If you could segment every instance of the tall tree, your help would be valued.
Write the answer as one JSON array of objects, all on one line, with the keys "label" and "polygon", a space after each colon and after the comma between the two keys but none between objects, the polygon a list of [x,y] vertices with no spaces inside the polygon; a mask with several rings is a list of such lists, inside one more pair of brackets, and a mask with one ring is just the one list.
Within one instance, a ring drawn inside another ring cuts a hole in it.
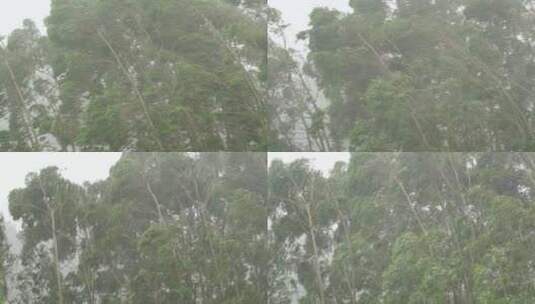
[{"label": "tall tree", "polygon": [[56,142],[46,136],[52,132],[58,101],[55,95],[57,83],[51,76],[51,68],[48,64],[48,42],[45,37],[42,37],[33,21],[28,19],[23,22],[23,27],[15,30],[10,34],[5,45],[1,43],[0,88],[0,107],[9,123],[8,135],[4,140],[5,150],[32,151],[55,149]]},{"label": "tall tree", "polygon": [[12,191],[10,195],[10,210],[15,219],[22,219],[23,226],[24,246],[20,257],[23,261],[23,270],[19,272],[18,288],[25,291],[16,300],[22,303],[146,303],[164,304],[180,302],[189,303],[267,303],[268,288],[269,255],[267,237],[266,180],[266,153],[125,153],[110,171],[110,176],[103,181],[76,186],[63,179],[54,168],[45,169],[39,174],[29,174],[26,188]]},{"label": "tall tree", "polygon": [[25,188],[14,190],[9,194],[9,205],[11,214],[15,220],[21,219],[24,227],[24,249],[23,262],[27,262],[43,242],[49,251],[54,277],[53,283],[48,283],[53,286],[48,295],[48,301],[64,304],[68,302],[61,263],[74,253],[76,246],[77,227],[76,216],[81,191],[80,187],[63,178],[59,173],[58,168],[51,167],[42,170],[38,173],[28,175]]},{"label": "tall tree", "polygon": [[[1,90],[0,99],[5,106],[0,113],[10,118],[9,140],[1,146],[8,150],[44,150],[40,141],[45,140],[50,149],[59,150],[122,151],[126,150],[149,151],[261,151],[266,149],[267,124],[265,92],[267,39],[264,1],[188,0],[172,1],[83,1],[52,0],[50,16],[46,20],[47,36],[42,37],[31,20],[26,22],[24,28],[14,31],[9,38],[8,45],[2,49]],[[47,82],[47,95],[39,94],[35,84],[40,76],[42,82]]]},{"label": "tall tree", "polygon": [[[535,296],[533,262],[533,196],[533,154],[499,153],[354,153],[348,166],[338,165],[329,175],[319,179],[310,179],[312,168],[302,161],[286,164],[274,161],[270,167],[270,204],[274,204],[269,215],[272,222],[269,232],[275,236],[272,245],[278,250],[279,258],[274,266],[283,268],[276,278],[287,283],[277,286],[272,301],[286,303],[428,303],[436,304],[457,303],[527,303]],[[306,209],[285,206],[296,198],[313,207],[313,225],[308,224]],[[300,189],[315,188],[325,199],[315,201]],[[316,233],[316,245],[310,231],[311,225]]]},{"label": "tall tree", "polygon": [[329,113],[331,123],[331,132],[338,147],[347,148],[345,143],[350,142],[350,149],[360,151],[529,151],[533,145],[532,111],[534,63],[532,46],[533,34],[532,1],[475,1],[469,0],[441,1],[421,0],[385,1],[354,0],[350,2],[353,11],[348,13],[322,8],[315,9],[310,16],[310,29],[300,35],[309,44],[308,69],[330,100]]}]

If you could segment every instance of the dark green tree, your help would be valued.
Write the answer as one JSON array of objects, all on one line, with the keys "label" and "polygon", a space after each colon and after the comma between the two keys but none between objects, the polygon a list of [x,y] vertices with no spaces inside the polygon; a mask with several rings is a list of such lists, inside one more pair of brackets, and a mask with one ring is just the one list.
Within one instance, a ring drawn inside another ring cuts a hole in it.
[{"label": "dark green tree", "polygon": [[2,146],[7,150],[65,150],[114,151],[134,150],[141,151],[261,151],[266,149],[267,123],[265,92],[267,53],[265,5],[263,1],[188,0],[172,1],[123,0],[104,1],[74,1],[52,0],[50,16],[46,20],[47,36],[41,36],[33,22],[26,20],[23,28],[14,31],[1,51],[0,87],[1,115],[10,119],[9,132],[2,137]]},{"label": "dark green tree", "polygon": [[16,220],[21,219],[24,244],[20,257],[23,269],[17,270],[17,300],[21,303],[140,303],[170,304],[178,301],[186,303],[266,303],[268,296],[268,277],[270,253],[267,241],[266,177],[266,153],[126,153],[110,170],[110,175],[106,180],[77,186],[62,178],[56,168],[48,168],[28,176],[26,188],[14,190],[10,193],[10,212]]},{"label": "dark green tree", "polygon": [[25,188],[13,190],[9,195],[9,206],[10,212],[15,220],[22,220],[24,231],[24,241],[22,259],[22,263],[30,263],[35,256],[44,253],[39,251],[43,242],[50,243],[43,248],[49,249],[47,258],[51,260],[48,266],[51,272],[45,272],[41,275],[48,276],[51,281],[47,283],[51,287],[46,295],[48,303],[55,303],[64,304],[69,302],[67,290],[61,264],[76,252],[77,223],[76,219],[80,197],[83,192],[80,187],[63,178],[56,167],[51,167],[42,170],[38,173],[28,174]]},{"label": "dark green tree", "polygon": [[350,4],[353,10],[350,14],[324,8],[316,8],[310,16],[310,29],[299,36],[307,40],[310,50],[308,57],[308,69],[330,101],[329,112],[331,133],[338,148],[346,148],[349,141],[351,150],[365,151],[530,151],[533,146],[532,110],[534,66],[531,42],[533,35],[532,1],[487,1],[459,0],[451,1],[411,0],[385,1],[352,0]]},{"label": "dark green tree", "polygon": [[[273,267],[280,268],[273,279],[285,282],[276,286],[272,296],[272,303],[290,303],[291,299],[304,303],[428,303],[435,304],[458,303],[526,303],[535,297],[533,262],[533,215],[534,159],[532,154],[510,153],[354,153],[348,166],[340,164],[328,175],[312,180],[314,169],[301,160],[287,165],[275,160],[270,166],[270,230],[273,240],[270,244],[279,251]],[[311,206],[312,226],[308,223],[306,210],[288,202],[300,201],[303,206]],[[319,193],[316,199],[306,194],[312,189]]]}]

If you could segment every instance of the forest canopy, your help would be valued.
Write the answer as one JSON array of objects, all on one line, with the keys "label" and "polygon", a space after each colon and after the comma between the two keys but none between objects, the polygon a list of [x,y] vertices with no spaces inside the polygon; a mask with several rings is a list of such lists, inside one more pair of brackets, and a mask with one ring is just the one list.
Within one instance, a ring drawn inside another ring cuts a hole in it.
[{"label": "forest canopy", "polygon": [[[31,304],[112,303],[137,304],[206,303],[331,304],[335,303],[368,304],[530,303],[535,297],[535,225],[534,190],[535,186],[535,155],[530,153],[353,153],[349,162],[337,162],[330,172],[321,171],[307,158],[291,162],[275,159],[268,165],[265,153],[124,153],[105,180],[80,185],[67,180],[58,168],[50,167],[28,174],[24,186],[9,194],[9,214],[20,224],[21,252],[7,251],[4,235],[0,234],[4,293],[11,303]],[[328,159],[330,154],[319,154],[314,159]]]},{"label": "forest canopy", "polygon": [[277,108],[272,123],[279,129],[295,135],[289,140],[284,138],[285,133],[279,133],[281,141],[290,142],[280,149],[292,150],[337,151],[344,150],[372,152],[394,151],[531,151],[534,147],[535,52],[534,48],[535,2],[528,0],[341,0],[350,3],[350,11],[340,11],[326,7],[316,7],[309,16],[309,27],[296,36],[308,46],[303,60],[292,42],[296,37],[279,38],[289,25],[277,13],[270,24],[272,40],[282,41],[268,51],[270,70],[277,75],[269,75],[270,99]]},{"label": "forest canopy", "polygon": [[[23,26],[2,39],[0,57],[0,123],[9,127],[0,131],[0,151],[269,151],[438,151],[530,151],[535,147],[533,122],[535,70],[534,32],[535,14],[533,0],[340,0],[349,3],[347,11],[318,6],[307,16],[308,28],[293,37],[286,37],[288,26],[281,11],[268,6],[264,0],[144,0],[76,1],[52,0],[45,33],[40,33],[32,20],[24,21]],[[293,47],[295,38],[306,46],[304,54]]]},{"label": "forest canopy", "polygon": [[102,181],[80,185],[71,182],[62,176],[62,171],[55,167],[49,167],[27,175],[25,186],[9,193],[9,208],[11,216],[21,224],[22,249],[10,267],[7,290],[10,303],[30,304],[119,303],[141,304],[202,303],[211,304],[266,303],[268,295],[267,278],[269,252],[266,240],[266,153],[261,153],[127,153],[110,169],[110,176]]},{"label": "forest canopy", "polygon": [[[365,304],[388,304],[409,303],[416,304],[531,303],[535,297],[535,233],[535,207],[533,193],[535,186],[535,155],[509,153],[354,153],[349,163],[338,163],[328,176],[317,170],[305,159],[288,164],[280,161],[272,162],[269,169],[269,195],[270,249],[278,254],[273,280],[277,285],[275,295],[271,303],[316,304],[338,303]],[[328,153],[316,158],[328,157]]]},{"label": "forest canopy", "polygon": [[40,33],[32,20],[25,20],[22,28],[15,30],[4,40],[0,50],[0,118],[9,122],[9,128],[0,133],[0,149],[14,151],[40,151],[44,150],[79,151],[220,151],[265,151],[267,131],[264,85],[266,74],[266,22],[263,0],[178,0],[174,1],[120,0],[97,1],[75,0],[52,0],[50,14],[45,21],[47,36]]}]

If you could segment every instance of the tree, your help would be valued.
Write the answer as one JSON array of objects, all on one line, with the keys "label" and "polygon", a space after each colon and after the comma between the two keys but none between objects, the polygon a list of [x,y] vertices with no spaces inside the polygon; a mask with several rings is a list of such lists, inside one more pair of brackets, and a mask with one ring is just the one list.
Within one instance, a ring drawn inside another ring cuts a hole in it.
[{"label": "tree", "polygon": [[268,89],[267,94],[269,102],[268,113],[271,128],[270,139],[270,151],[295,151],[299,150],[314,151],[327,151],[332,149],[330,136],[327,126],[327,118],[320,104],[323,96],[318,91],[313,80],[304,71],[302,65],[303,60],[298,51],[290,47],[285,31],[289,25],[282,20],[281,13],[272,7],[268,9],[268,32],[269,36],[268,55],[269,70],[268,77]]},{"label": "tree", "polygon": [[310,29],[300,34],[300,38],[309,40],[308,69],[330,101],[328,115],[335,124],[330,124],[331,133],[337,146],[343,148],[348,140],[352,151],[527,151],[531,149],[533,131],[531,112],[533,66],[531,42],[532,1],[444,1],[410,0],[397,1],[395,6],[385,1],[352,0],[350,4],[354,11],[346,14],[325,8],[316,8],[310,16]]},{"label": "tree", "polygon": [[146,303],[164,304],[180,302],[191,303],[234,303],[267,302],[268,290],[269,253],[267,240],[266,177],[266,155],[262,153],[127,153],[110,169],[110,175],[106,180],[77,186],[62,178],[55,168],[44,169],[40,174],[29,174],[25,188],[12,191],[10,195],[10,211],[15,219],[22,219],[23,226],[24,246],[20,257],[24,263],[19,275],[17,288],[24,291],[17,300],[22,303]]},{"label": "tree", "polygon": [[[531,190],[533,186],[533,155],[516,153],[354,153],[348,166],[337,165],[329,175],[316,179],[309,178],[314,170],[301,160],[287,165],[275,160],[270,166],[270,233],[275,236],[270,245],[277,249],[281,261],[273,266],[283,268],[275,278],[286,283],[277,285],[272,297],[273,302],[292,303],[382,303],[520,303],[528,302],[535,296],[532,282],[535,274],[529,266],[533,261],[532,251],[533,209]],[[310,206],[314,225],[307,224],[307,211],[287,203],[297,199],[303,199],[302,204]],[[316,189],[323,199],[315,200],[300,189]],[[312,227],[316,237],[315,246],[310,230],[306,227]]]},{"label": "tree", "polygon": [[0,90],[2,96],[0,106],[3,112],[9,113],[9,131],[5,140],[6,150],[28,151],[34,151],[54,149],[54,142],[46,139],[46,134],[50,133],[54,123],[54,116],[58,102],[55,93],[57,82],[49,76],[50,68],[47,64],[48,44],[45,38],[41,36],[34,22],[28,19],[23,22],[23,28],[14,30],[9,36],[6,45],[2,44],[0,52],[2,63],[0,70]]},{"label": "tree", "polygon": [[51,167],[42,170],[38,173],[28,175],[25,188],[13,190],[9,196],[9,205],[11,214],[15,220],[22,220],[25,233],[23,262],[28,262],[38,249],[41,243],[48,251],[48,256],[51,260],[54,276],[54,281],[49,283],[52,287],[48,296],[48,301],[62,304],[67,302],[61,262],[67,259],[73,252],[76,246],[77,227],[76,222],[76,212],[80,197],[81,189],[60,176],[57,168]]},{"label": "tree", "polygon": [[[32,22],[28,20],[24,28],[13,32],[3,53],[5,70],[1,74],[3,112],[11,118],[9,145],[6,150],[44,150],[42,140],[53,142],[46,149],[59,150],[120,151],[126,150],[149,151],[173,151],[266,150],[267,118],[265,112],[266,42],[264,7],[262,1],[186,0],[170,1],[73,1],[53,0],[50,15],[46,20],[48,36],[42,37]],[[38,78],[46,84],[47,94],[39,94],[34,85]]]}]

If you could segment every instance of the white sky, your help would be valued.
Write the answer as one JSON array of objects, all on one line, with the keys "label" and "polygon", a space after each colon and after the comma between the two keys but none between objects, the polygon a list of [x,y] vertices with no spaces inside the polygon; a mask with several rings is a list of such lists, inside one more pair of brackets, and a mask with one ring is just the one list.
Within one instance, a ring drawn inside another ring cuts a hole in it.
[{"label": "white sky", "polygon": [[117,162],[122,153],[44,153],[0,153],[0,212],[8,222],[12,220],[8,210],[8,195],[11,190],[25,186],[25,178],[28,173],[37,172],[41,169],[51,166],[56,166],[60,169],[63,176],[75,183],[82,184],[87,181],[93,182],[104,179],[108,177],[111,166]]},{"label": "white sky", "polygon": [[[282,11],[284,21],[292,25],[287,29],[287,35],[290,43],[295,43],[295,35],[308,27],[308,21],[309,15],[313,8],[323,6],[337,9],[346,12],[350,12],[349,0],[268,0],[269,5]],[[14,29],[21,26],[24,19],[29,18],[35,21],[44,33],[43,19],[49,14],[50,6],[50,0],[0,0],[0,35],[7,35]],[[297,48],[304,47],[302,45]]]},{"label": "white sky", "polygon": [[286,30],[286,37],[290,45],[300,51],[307,49],[303,43],[297,43],[296,39],[296,35],[300,32],[308,28],[309,20],[309,15],[315,7],[325,7],[334,8],[344,12],[349,12],[352,10],[349,6],[349,0],[268,0],[269,7],[270,6],[277,9],[282,13],[282,18],[284,22],[291,25]]},{"label": "white sky", "polygon": [[[50,0],[0,0],[0,35],[6,35],[16,28],[20,26],[25,18],[29,18],[35,20],[42,30],[44,29],[43,20],[48,14],[50,9]],[[288,31],[289,34],[293,34],[293,38],[289,36],[293,41],[296,33],[307,28],[308,22],[308,16],[314,7],[325,6],[345,11],[349,11],[349,0],[268,0],[270,6],[277,8],[283,12],[283,17],[287,22],[293,24]]]},{"label": "white sky", "polygon": [[0,0],[0,36],[6,36],[14,29],[22,26],[23,19],[30,19],[34,20],[43,33],[44,31],[43,19],[48,16],[50,9],[50,0]]},{"label": "white sky", "polygon": [[286,163],[290,163],[296,160],[305,158],[309,160],[311,165],[315,168],[322,171],[324,174],[328,174],[337,162],[340,161],[349,162],[350,158],[350,152],[278,152],[276,153],[272,152],[268,154],[268,161],[270,164],[273,160],[277,159],[281,160]]}]

